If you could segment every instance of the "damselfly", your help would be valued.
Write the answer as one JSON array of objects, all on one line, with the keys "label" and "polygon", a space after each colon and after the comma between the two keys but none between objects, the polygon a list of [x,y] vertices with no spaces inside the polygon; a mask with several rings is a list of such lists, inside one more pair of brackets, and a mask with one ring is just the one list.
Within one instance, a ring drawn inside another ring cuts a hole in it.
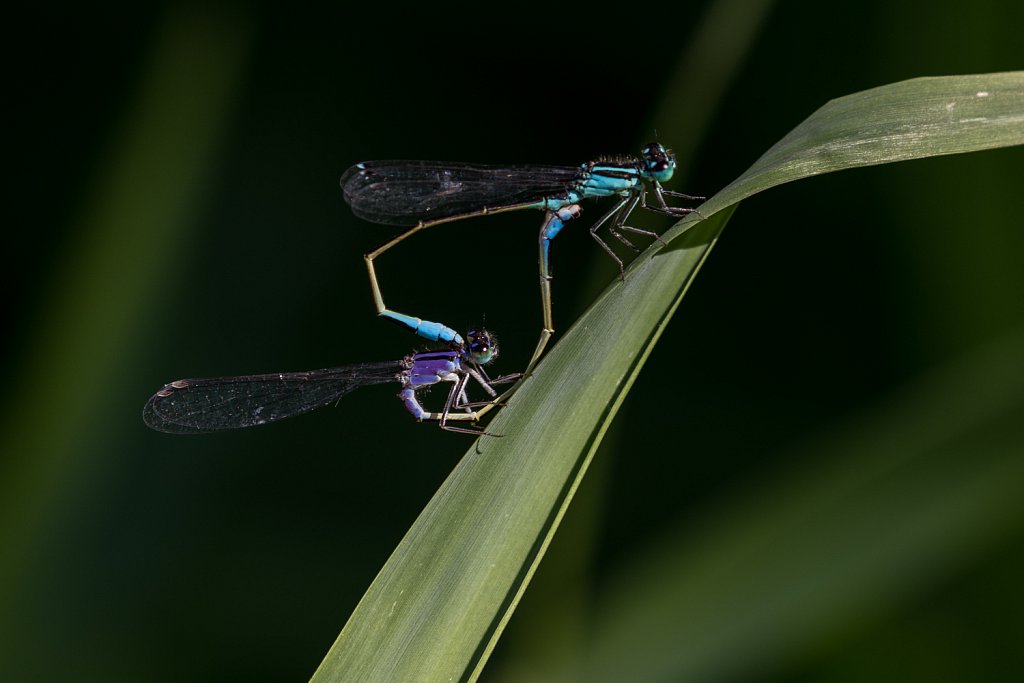
[{"label": "damselfly", "polygon": [[[657,142],[644,146],[640,157],[603,158],[573,167],[528,165],[498,166],[422,161],[373,161],[357,164],[344,173],[340,182],[345,199],[357,216],[376,223],[411,227],[365,257],[375,305],[379,314],[429,339],[458,342],[460,336],[450,327],[392,311],[386,307],[374,268],[374,260],[410,235],[429,227],[466,218],[524,209],[539,209],[546,213],[539,233],[539,258],[543,329],[529,368],[538,360],[554,331],[551,297],[550,243],[567,222],[581,215],[581,200],[615,197],[615,204],[590,227],[591,235],[625,272],[622,261],[596,231],[607,223],[610,234],[634,251],[639,251],[621,232],[626,231],[659,238],[655,232],[626,225],[626,221],[637,206],[676,218],[697,211],[693,208],[668,206],[666,195],[696,201],[704,198],[664,190],[662,184],[671,178],[677,165],[673,153]],[[653,203],[648,203],[648,191],[655,197]]]},{"label": "damselfly", "polygon": [[[497,356],[497,343],[493,335],[483,329],[467,333],[468,344],[454,343],[446,350],[411,354],[397,361],[361,364],[312,371],[217,378],[180,380],[167,384],[146,402],[143,414],[144,422],[155,430],[172,433],[202,433],[249,427],[277,421],[335,403],[346,394],[362,386],[398,382],[402,387],[398,395],[415,420],[437,420],[442,429],[479,435],[481,430],[447,424],[453,421],[474,422],[495,405],[494,401],[470,403],[466,392],[468,380],[473,378],[492,399],[498,396],[492,385],[510,382],[518,378],[519,374],[490,379],[484,369]],[[429,412],[422,407],[416,395],[419,390],[443,382],[453,383],[441,412]]]}]

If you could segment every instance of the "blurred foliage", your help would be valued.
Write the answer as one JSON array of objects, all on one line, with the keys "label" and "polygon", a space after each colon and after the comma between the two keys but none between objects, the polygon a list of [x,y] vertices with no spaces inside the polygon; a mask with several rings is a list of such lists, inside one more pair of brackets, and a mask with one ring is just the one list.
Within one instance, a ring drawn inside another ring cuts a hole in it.
[{"label": "blurred foliage", "polygon": [[[826,99],[907,77],[1019,69],[1024,8],[1008,1],[971,4],[846,2],[818,6],[729,3],[658,7],[648,13],[555,16],[550,7],[441,14],[435,8],[365,7],[358,17],[341,5],[301,14],[255,7],[222,14],[181,3],[147,8],[40,10],[16,24],[38,28],[16,61],[14,213],[4,285],[10,292],[0,478],[0,661],[10,680],[294,680],[309,677],[374,575],[464,449],[463,439],[408,420],[388,388],[365,389],[333,410],[252,432],[178,439],[146,431],[139,416],[145,397],[170,378],[304,368],[401,356],[414,342],[374,319],[360,256],[388,232],[352,218],[335,184],[348,164],[374,157],[575,163],[599,153],[632,152],[654,132],[686,154],[687,174],[672,188],[711,195]],[[786,186],[747,200],[663,337],[618,416],[616,437],[603,451],[483,677],[487,680],[572,680],[581,659],[646,680],[675,680],[680,667],[636,669],[644,649],[614,635],[653,600],[643,585],[676,587],[653,598],[673,608],[661,631],[664,659],[685,658],[697,680],[1006,680],[1021,677],[1023,517],[1010,495],[1021,482],[1020,330],[1024,320],[1024,236],[1017,218],[1024,154],[1019,148],[868,169]],[[500,368],[513,371],[528,357],[537,333],[535,231],[506,215],[424,236],[463,259],[403,272],[400,251],[380,269],[396,306],[465,327],[485,318],[505,342]],[[614,271],[583,231],[567,231],[555,247],[556,324],[564,330]],[[695,141],[659,111],[683,111],[713,88],[723,98]],[[902,547],[948,525],[949,540],[931,563],[902,565]],[[746,631],[712,633],[708,615],[739,608],[752,610]],[[713,17],[740,17],[735,31],[700,32],[701,60],[688,43],[691,28]],[[812,522],[830,513],[850,520],[851,537],[818,539]],[[857,511],[877,504],[893,512],[893,528],[857,528]],[[707,64],[717,48],[741,59],[718,79]],[[723,650],[694,656],[700,633]],[[805,573],[771,574],[797,556]],[[834,606],[826,623],[812,619],[820,604]],[[749,37],[753,47],[732,51],[727,41]],[[892,579],[868,584],[868,570]]]}]

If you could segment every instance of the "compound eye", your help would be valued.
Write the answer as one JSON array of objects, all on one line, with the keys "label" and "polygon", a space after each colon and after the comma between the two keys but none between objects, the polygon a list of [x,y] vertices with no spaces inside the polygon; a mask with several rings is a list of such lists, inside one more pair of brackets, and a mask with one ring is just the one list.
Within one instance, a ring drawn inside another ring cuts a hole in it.
[{"label": "compound eye", "polygon": [[488,331],[484,330],[470,330],[467,334],[469,355],[478,363],[485,364],[493,360],[497,353],[497,346],[496,341]]},{"label": "compound eye", "polygon": [[642,153],[643,157],[647,160],[664,158],[666,155],[666,151],[663,145],[653,142],[648,144],[643,148]]}]

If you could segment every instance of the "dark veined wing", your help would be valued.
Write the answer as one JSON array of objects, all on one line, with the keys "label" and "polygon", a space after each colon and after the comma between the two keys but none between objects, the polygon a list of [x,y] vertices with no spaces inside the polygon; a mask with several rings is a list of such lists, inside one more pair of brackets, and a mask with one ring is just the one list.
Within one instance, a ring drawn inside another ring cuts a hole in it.
[{"label": "dark veined wing", "polygon": [[356,215],[363,219],[382,224],[409,226],[424,221],[476,213],[563,195],[581,170],[577,167],[527,165],[507,167],[424,161],[371,161],[355,165],[346,171],[340,182],[345,199]]},{"label": "dark veined wing", "polygon": [[403,361],[391,361],[302,372],[201,379],[177,380],[166,385],[149,399],[143,410],[144,422],[154,430],[171,433],[202,433],[242,428],[273,422],[331,404],[360,386],[398,381],[407,364]]}]

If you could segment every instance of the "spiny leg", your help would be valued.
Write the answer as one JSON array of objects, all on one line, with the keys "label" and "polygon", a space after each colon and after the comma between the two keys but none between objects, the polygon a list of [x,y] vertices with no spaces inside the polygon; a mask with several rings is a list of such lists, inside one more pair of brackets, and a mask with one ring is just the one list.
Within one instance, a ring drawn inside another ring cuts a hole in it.
[{"label": "spiny leg", "polygon": [[509,388],[495,398],[488,401],[472,402],[465,405],[475,409],[476,418],[479,419],[483,417],[493,409],[505,406],[508,400],[528,377],[527,373],[514,373],[507,376],[498,378],[491,384],[514,382],[513,386]]},{"label": "spiny leg", "polygon": [[447,429],[447,423],[449,415],[453,407],[457,408],[466,396],[465,391],[465,386],[468,380],[468,375],[463,374],[454,382],[442,409],[439,421],[439,425],[441,429]]},{"label": "spiny leg", "polygon": [[632,227],[625,225],[625,222],[636,207],[642,196],[643,188],[640,194],[633,193],[632,197],[624,204],[620,203],[620,207],[618,212],[609,228],[609,232],[621,242],[630,248],[635,252],[639,253],[640,250],[621,234],[618,230],[626,230],[650,236],[657,238],[657,234],[653,232]]},{"label": "spiny leg", "polygon": [[694,201],[703,201],[705,197],[685,195],[686,194],[664,190],[658,182],[653,182],[652,186],[658,205],[654,206],[647,203],[645,192],[642,205],[645,209],[675,217],[684,216],[694,212],[703,219],[704,217],[697,209],[685,207],[672,207],[667,204],[664,195],[666,195],[683,198]]},{"label": "spiny leg", "polygon": [[[453,421],[457,420],[477,422],[495,403],[492,401],[484,404],[484,410],[476,412],[469,410],[474,405],[465,400],[468,380],[471,376],[493,395],[496,393],[480,376],[476,371],[471,369],[467,373],[462,375],[450,392],[440,417],[439,424],[442,429],[454,432],[497,437],[502,436],[488,432],[484,429],[465,428],[448,425],[449,420]],[[466,413],[454,413],[450,411],[464,409]]]},{"label": "spiny leg", "polygon": [[605,241],[601,239],[597,232],[600,227],[610,219],[621,211],[631,200],[631,196],[626,196],[619,201],[607,212],[590,227],[590,234],[618,265],[620,272],[620,277],[624,278],[624,265],[622,261],[614,252]]},{"label": "spiny leg", "polygon": [[693,202],[702,202],[709,198],[705,197],[700,197],[696,195],[685,195],[682,193],[677,193],[677,191],[673,189],[667,189],[661,185],[663,183],[657,183],[657,189],[662,190],[662,194],[671,197],[676,197]]},{"label": "spiny leg", "polygon": [[632,246],[624,237],[617,232],[619,230],[624,230],[644,235],[665,244],[658,233],[650,230],[633,227],[625,224],[625,222],[633,212],[638,204],[645,205],[646,188],[641,186],[638,192],[634,192],[629,204],[619,212],[610,228],[610,232],[628,245]]},{"label": "spiny leg", "polygon": [[652,184],[658,203],[657,207],[647,202],[647,187],[641,187],[634,197],[629,206],[621,211],[610,230],[614,234],[618,236],[617,230],[624,230],[647,236],[656,240],[664,246],[668,245],[657,232],[649,230],[626,225],[626,221],[638,204],[647,210],[675,217],[685,216],[691,213],[696,213],[703,218],[699,211],[686,207],[669,207],[664,198],[663,193],[694,200],[705,199],[701,197],[694,197],[680,193],[664,191],[658,182]]},{"label": "spiny leg", "polygon": [[[526,377],[526,373],[513,373],[490,380],[486,375],[483,368],[478,366],[477,371],[470,370],[469,374],[494,398],[488,401],[473,402],[465,403],[462,407],[481,408],[475,412],[478,419],[484,416],[494,408],[504,406],[508,397],[512,395]],[[513,386],[498,396],[492,385],[512,383],[514,382]]]},{"label": "spiny leg", "polygon": [[694,196],[674,191],[666,190],[664,188],[660,188],[663,195],[681,198],[692,201],[703,201],[707,199],[705,196]]},{"label": "spiny leg", "polygon": [[460,379],[450,379],[453,385],[450,391],[443,411],[439,413],[426,411],[420,403],[416,394],[416,388],[409,386],[405,386],[398,395],[409,413],[418,421],[437,421],[444,430],[478,435],[486,433],[479,429],[460,428],[448,425],[447,421],[467,421],[474,422],[479,419],[479,415],[473,412],[448,414],[455,403],[454,399],[460,391],[460,385],[464,383],[467,376],[463,375]]}]

